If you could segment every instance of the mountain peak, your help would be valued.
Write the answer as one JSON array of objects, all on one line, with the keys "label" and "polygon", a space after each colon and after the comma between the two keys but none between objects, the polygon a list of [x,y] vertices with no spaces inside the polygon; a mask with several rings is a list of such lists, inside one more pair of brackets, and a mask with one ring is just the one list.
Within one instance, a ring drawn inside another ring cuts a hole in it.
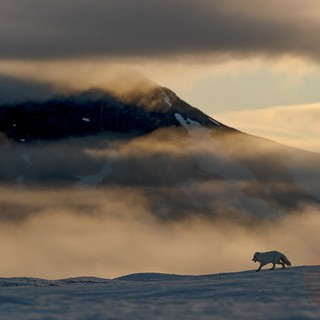
[{"label": "mountain peak", "polygon": [[197,109],[189,105],[178,97],[171,90],[157,85],[143,78],[137,77],[122,86],[115,84],[121,82],[119,77],[108,90],[96,88],[80,91],[75,91],[65,94],[56,95],[44,101],[28,101],[11,104],[4,104],[0,106],[0,132],[9,139],[19,142],[23,142],[35,140],[57,139],[95,134],[107,131],[124,133],[135,132],[139,134],[145,134],[164,127],[177,127],[181,126],[186,129],[203,126],[212,129],[226,130],[226,127]]}]

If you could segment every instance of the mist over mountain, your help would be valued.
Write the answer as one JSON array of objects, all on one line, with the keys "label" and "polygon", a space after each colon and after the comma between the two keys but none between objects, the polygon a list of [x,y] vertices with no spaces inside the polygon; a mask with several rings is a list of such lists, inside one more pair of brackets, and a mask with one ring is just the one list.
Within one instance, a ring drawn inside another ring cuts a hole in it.
[{"label": "mist over mountain", "polygon": [[[238,210],[258,200],[270,205],[270,214],[278,209],[286,211],[298,209],[300,205],[307,203],[318,203],[320,197],[315,187],[319,177],[319,156],[242,133],[219,122],[181,100],[171,90],[156,85],[142,78],[133,87],[122,91],[95,89],[59,95],[40,101],[29,101],[0,105],[0,130],[4,144],[1,150],[3,161],[0,175],[2,182],[20,185],[65,185],[118,186],[143,188],[154,212],[167,218],[183,216],[191,211],[211,216],[218,212],[225,216],[232,211],[219,204],[225,193],[229,195],[230,189],[234,189],[232,199],[245,196],[246,200]],[[199,195],[198,185],[207,187]],[[307,182],[302,180],[308,176]],[[314,180],[310,187],[310,179]],[[232,212],[236,217],[239,213]]]},{"label": "mist over mountain", "polygon": [[[74,244],[73,250],[60,247],[59,257],[74,267],[73,259],[80,260],[79,274],[83,274],[87,267],[98,275],[106,275],[97,267],[88,266],[87,253],[97,266],[108,264],[111,275],[143,270],[133,262],[129,247],[137,245],[143,256],[139,261],[155,267],[157,271],[191,272],[197,268],[204,272],[212,267],[212,261],[194,260],[195,255],[203,254],[207,256],[210,248],[205,237],[230,254],[227,260],[249,248],[255,251],[254,244],[258,240],[262,248],[268,244],[259,238],[259,230],[264,226],[269,246],[272,238],[285,241],[289,256],[296,240],[288,245],[292,227],[309,220],[302,248],[313,248],[314,242],[312,228],[317,220],[320,200],[320,155],[296,149],[238,131],[223,124],[184,102],[170,90],[140,79],[127,87],[119,86],[120,81],[110,89],[94,89],[53,94],[47,99],[5,103],[0,106],[0,130],[1,134],[0,157],[0,219],[1,241],[16,247],[6,253],[8,263],[3,271],[8,275],[20,270],[13,252],[32,251],[31,255],[37,260],[42,257],[36,268],[31,261],[25,268],[32,270],[39,276],[65,276],[69,274],[65,264],[62,271],[49,264],[55,255],[47,247],[55,241],[57,233],[61,235],[60,241]],[[187,253],[185,269],[178,269],[176,251]],[[233,236],[224,238],[229,233],[241,235],[243,247],[235,251]],[[196,234],[204,237],[193,239],[202,249],[186,250],[189,242]],[[20,233],[22,241],[12,239],[7,226]],[[47,240],[35,249],[31,245],[40,236]],[[167,239],[172,239],[172,255],[168,259]],[[101,244],[92,253],[92,236]],[[124,246],[129,229],[130,246]],[[217,261],[215,271],[224,270]],[[249,229],[251,236],[242,237]],[[306,251],[299,258],[305,260]],[[241,260],[241,267],[248,263]],[[276,227],[269,228],[276,221]]]},{"label": "mist over mountain", "polygon": [[209,130],[219,127],[219,131],[231,130],[203,113],[199,110],[192,107],[177,97],[173,92],[168,89],[143,83],[144,88],[138,88],[134,91],[121,92],[120,95],[100,89],[93,89],[85,91],[53,96],[49,99],[42,101],[31,101],[3,104],[0,109],[0,131],[10,140],[25,142],[29,142],[37,140],[50,140],[91,135],[108,132],[139,135],[147,134],[161,128],[182,126],[187,127],[206,126]]}]

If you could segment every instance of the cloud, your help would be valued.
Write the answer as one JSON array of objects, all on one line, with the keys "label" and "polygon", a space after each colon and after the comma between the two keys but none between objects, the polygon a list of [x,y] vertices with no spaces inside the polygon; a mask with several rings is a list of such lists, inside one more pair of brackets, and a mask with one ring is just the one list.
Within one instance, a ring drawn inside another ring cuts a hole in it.
[{"label": "cloud", "polygon": [[1,165],[0,170],[0,249],[3,255],[0,270],[2,276],[32,276],[50,278],[90,275],[105,277],[115,277],[130,273],[148,271],[187,274],[199,274],[252,269],[256,267],[251,261],[253,251],[282,250],[295,265],[306,264],[319,254],[317,243],[319,224],[318,209],[310,197],[319,198],[319,159],[266,141],[240,135],[226,138],[198,129],[189,136],[183,131],[166,129],[141,137],[126,136],[107,133],[96,136],[68,139],[48,143],[41,142],[26,144],[5,144],[0,146]]},{"label": "cloud", "polygon": [[[269,223],[263,222],[250,225],[243,225],[231,220],[223,219],[212,221],[202,217],[194,217],[188,220],[166,222],[158,220],[147,211],[140,199],[133,194],[125,191],[117,193],[106,190],[74,190],[62,189],[58,191],[42,190],[23,191],[18,193],[11,189],[1,189],[1,193],[28,206],[38,201],[43,207],[38,213],[19,223],[0,221],[0,245],[2,256],[0,270],[2,277],[17,276],[28,276],[54,279],[58,278],[89,275],[109,278],[136,272],[160,272],[184,274],[205,274],[253,269],[257,266],[251,262],[252,254],[256,251],[278,250],[285,253],[295,266],[310,264],[312,260],[320,254],[317,244],[319,225],[319,216],[316,209],[309,208],[302,212]],[[87,203],[87,214],[82,210]]]},{"label": "cloud", "polygon": [[[98,65],[90,69],[94,76],[87,79],[88,71],[86,67],[77,63],[73,63],[66,68],[66,63],[58,64],[30,64],[19,63],[14,66],[4,67],[3,74],[0,73],[0,107],[2,104],[21,103],[28,101],[45,101],[55,96],[72,94],[92,89],[97,90],[104,90],[111,94],[121,98],[138,96],[146,93],[155,88],[156,84],[144,76],[138,71],[133,68],[126,68],[122,65],[108,63],[103,66],[103,73]],[[93,72],[100,69],[100,72]],[[56,68],[60,69],[57,72]]]},{"label": "cloud", "polygon": [[320,152],[319,144],[320,130],[319,122],[320,112],[320,104],[315,104],[284,106],[280,106],[256,110],[246,110],[230,112],[224,112],[216,114],[215,118],[219,120],[246,132],[271,139],[291,146],[316,152]]},{"label": "cloud", "polygon": [[[296,181],[296,172],[304,172],[304,176],[308,177],[307,186],[317,184],[319,174],[308,160],[300,160],[299,153],[266,141],[240,135],[216,139],[209,136],[207,131],[200,131],[188,138],[183,131],[178,129],[159,130],[149,135],[135,138],[109,133],[102,134],[95,136],[44,143],[3,145],[0,149],[0,155],[3,160],[0,172],[0,178],[3,182],[21,187],[39,186],[58,187],[81,185],[97,185],[109,187],[133,188],[142,193],[149,203],[149,210],[157,217],[167,219],[185,218],[195,213],[214,218],[222,214],[233,214],[243,207],[243,219],[246,215],[255,216],[256,206],[260,206],[260,212],[280,212],[284,212],[298,206],[301,201],[310,201],[309,195],[317,194],[317,188],[305,193],[305,182],[303,176]],[[15,203],[14,206],[6,206],[8,212],[19,203]],[[292,163],[284,162],[285,157],[290,157]],[[221,199],[229,204],[219,206]]]},{"label": "cloud", "polygon": [[[190,59],[177,61],[173,59],[160,60],[136,59],[97,59],[93,61],[89,59],[49,61],[0,61],[0,69],[2,73],[24,81],[29,79],[31,83],[38,83],[50,84],[55,90],[64,92],[70,89],[83,90],[97,87],[107,89],[117,84],[119,88],[126,86],[140,90],[143,81],[128,81],[134,73],[143,74],[153,81],[172,90],[185,101],[208,114],[229,109],[258,108],[277,105],[286,105],[315,102],[320,98],[316,84],[319,80],[319,66],[302,59],[285,56],[279,59],[269,59],[255,58],[211,61]],[[16,87],[14,95],[19,95]],[[3,96],[8,96],[5,91]],[[140,79],[144,77],[140,75]]]},{"label": "cloud", "polygon": [[32,0],[23,3],[18,0],[3,0],[0,6],[0,42],[6,45],[1,46],[0,55],[1,59],[57,59],[87,57],[154,57],[190,55],[198,54],[203,55],[216,53],[224,55],[246,55],[250,54],[275,55],[289,54],[305,56],[319,60],[320,48],[315,41],[319,30],[319,5],[317,0],[283,0],[280,5],[287,10],[279,10],[279,2],[274,0],[264,3],[263,8],[254,0],[228,1],[217,0],[183,1],[150,1],[146,0],[130,1],[75,0],[48,2],[44,5],[42,1]]}]

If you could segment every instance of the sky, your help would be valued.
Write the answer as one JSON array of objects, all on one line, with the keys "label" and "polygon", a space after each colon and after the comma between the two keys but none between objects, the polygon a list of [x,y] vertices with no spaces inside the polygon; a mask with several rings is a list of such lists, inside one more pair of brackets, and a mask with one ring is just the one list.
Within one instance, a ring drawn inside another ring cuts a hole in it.
[{"label": "sky", "polygon": [[[318,0],[271,0],[267,1],[253,0],[164,0],[160,1],[146,0],[58,0],[54,1],[32,0],[2,0],[0,6],[0,74],[11,75],[58,83],[62,85],[103,85],[105,76],[110,72],[110,66],[120,65],[125,68],[134,68],[159,84],[170,88],[186,101],[221,121],[244,131],[277,139],[281,142],[318,152],[320,148],[316,141],[320,134],[319,113],[320,92],[318,85],[320,78],[320,45],[318,39],[320,28],[320,4]],[[286,116],[281,121],[273,122],[275,107]],[[292,127],[288,118],[301,125]],[[258,121],[263,130],[252,126]]]},{"label": "sky", "polygon": [[[160,85],[170,88],[182,99],[220,121],[243,131],[275,140],[296,147],[320,153],[320,91],[318,87],[320,80],[320,0],[94,0],[0,0],[0,101],[51,94],[52,88],[85,88],[106,85],[115,70],[136,70]],[[318,208],[308,207],[273,224],[266,222],[261,227],[224,221],[220,223],[199,219],[195,210],[193,219],[186,219],[179,223],[161,223],[149,212],[154,193],[162,201],[161,195],[148,186],[146,195],[138,188],[131,190],[126,187],[110,190],[72,188],[29,190],[23,186],[25,172],[48,179],[58,174],[93,175],[97,162],[103,169],[104,161],[117,157],[109,147],[98,151],[96,142],[89,139],[84,147],[78,140],[71,145],[25,146],[1,149],[3,161],[0,172],[4,177],[21,173],[17,178],[17,186],[9,187],[1,185],[0,239],[3,262],[0,267],[1,276],[37,276],[50,278],[90,274],[108,277],[143,271],[186,273],[207,273],[243,270],[257,267],[251,261],[253,251],[278,249],[287,253],[295,265],[308,264],[315,256],[319,256],[318,239],[319,221]],[[243,203],[249,207],[242,211],[260,215],[266,211],[271,216],[274,209],[260,199],[242,197],[244,180],[237,176],[231,182],[221,186],[218,182],[194,181],[181,185],[183,191],[193,195],[194,204],[218,198],[218,206],[231,212],[238,211]],[[167,143],[156,148],[156,144],[138,140],[120,150],[131,173],[141,172],[134,167],[142,162],[152,174],[160,155],[164,154],[177,169],[189,171],[188,163]],[[202,166],[217,169],[225,165],[227,174],[232,174],[222,152],[216,155],[212,146],[194,144],[195,154],[200,156]],[[308,192],[318,191],[317,161],[298,161],[295,173],[306,180],[312,177],[312,183],[307,180]],[[175,195],[169,188],[162,196],[170,202]],[[305,164],[311,165],[314,171],[306,175]],[[179,208],[185,208],[178,195],[175,199]],[[150,164],[150,151],[154,157],[154,165]],[[243,145],[236,149],[243,155]],[[284,157],[288,165],[294,160]]]}]

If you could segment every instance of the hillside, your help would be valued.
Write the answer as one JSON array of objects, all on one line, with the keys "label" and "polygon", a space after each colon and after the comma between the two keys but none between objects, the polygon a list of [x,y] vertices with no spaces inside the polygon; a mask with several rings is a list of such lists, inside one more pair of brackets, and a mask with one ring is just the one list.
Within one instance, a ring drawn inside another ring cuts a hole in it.
[{"label": "hillside", "polygon": [[1,305],[0,304],[1,319],[94,319],[161,319],[175,320],[182,319],[310,319],[319,319],[320,315],[320,266],[300,266],[283,270],[277,269],[273,271],[263,270],[258,273],[252,271],[195,276],[186,276],[151,273],[137,274],[110,280],[86,277],[60,280],[46,280],[26,278],[14,278],[0,279]]}]

